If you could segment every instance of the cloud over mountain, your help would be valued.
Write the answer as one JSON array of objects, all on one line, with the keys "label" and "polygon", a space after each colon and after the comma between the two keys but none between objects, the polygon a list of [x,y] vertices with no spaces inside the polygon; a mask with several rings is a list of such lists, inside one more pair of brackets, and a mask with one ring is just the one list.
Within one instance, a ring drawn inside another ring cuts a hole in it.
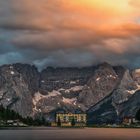
[{"label": "cloud over mountain", "polygon": [[129,66],[136,67],[140,66],[139,62],[140,58],[139,56],[140,54],[140,11],[138,7],[139,0],[116,0],[118,1],[111,0],[107,0],[105,3],[101,0],[73,0],[69,1],[63,0],[42,0],[38,1],[32,0],[1,0],[0,3],[0,64],[9,63],[20,62],[33,63],[41,67],[46,65],[59,66],[85,66],[104,61],[107,61],[113,64],[121,64]]}]

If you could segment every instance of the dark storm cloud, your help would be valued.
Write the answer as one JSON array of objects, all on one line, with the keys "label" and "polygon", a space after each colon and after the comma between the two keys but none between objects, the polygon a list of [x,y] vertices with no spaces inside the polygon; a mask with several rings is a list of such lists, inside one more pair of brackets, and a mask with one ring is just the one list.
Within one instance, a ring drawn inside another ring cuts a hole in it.
[{"label": "dark storm cloud", "polygon": [[[114,0],[108,0],[108,4],[103,3],[102,0],[87,0],[85,3],[85,0],[72,0],[67,2],[64,0],[42,0],[38,1],[32,0],[19,0],[21,1],[13,0],[1,0],[0,3],[0,64],[20,62],[36,64],[39,67],[44,67],[45,65],[58,66],[87,66],[102,62],[107,61],[112,64],[122,64],[126,66],[136,67],[140,66],[139,59],[140,61],[140,26],[138,22],[139,16],[139,9],[135,6],[140,1],[134,0],[119,0],[114,4]],[[111,11],[113,6],[113,12]]]}]

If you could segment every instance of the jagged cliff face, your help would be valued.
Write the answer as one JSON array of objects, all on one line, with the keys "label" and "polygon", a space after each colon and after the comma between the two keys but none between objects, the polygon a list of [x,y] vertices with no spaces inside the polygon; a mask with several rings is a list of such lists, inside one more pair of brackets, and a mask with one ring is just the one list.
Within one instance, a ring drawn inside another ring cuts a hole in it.
[{"label": "jagged cliff face", "polygon": [[127,70],[124,70],[123,74],[119,82],[119,83],[110,95],[111,96],[108,96],[101,101],[94,105],[87,111],[88,115],[89,119],[88,117],[90,123],[101,122],[103,123],[108,122],[114,122],[120,118],[122,118],[126,116],[135,117],[135,115],[137,111],[140,107],[140,84],[139,82],[140,74],[138,74],[138,70],[132,72],[126,69]]},{"label": "jagged cliff face", "polygon": [[138,89],[137,84],[131,76],[129,69],[128,71],[127,69],[124,73],[124,74],[121,80],[120,79],[120,83],[117,88],[113,93],[113,101],[115,104],[119,104],[124,102],[128,100],[131,95],[135,93],[137,89]]},{"label": "jagged cliff face", "polygon": [[134,94],[133,94],[131,98],[128,98],[130,99],[125,102],[119,105],[119,109],[120,115],[121,117],[130,116],[135,117],[135,116],[137,112],[140,108],[140,91],[138,91]]},{"label": "jagged cliff face", "polygon": [[[38,84],[38,76],[39,76],[36,68],[32,66],[26,65],[17,64],[15,65],[7,65],[0,67],[0,103],[4,105],[5,107],[9,107],[17,112],[18,112],[24,117],[28,116],[28,115],[32,116],[32,110],[33,106],[32,101],[33,94],[37,88]],[[37,80],[37,84],[36,82]]]},{"label": "jagged cliff face", "polygon": [[84,87],[78,98],[78,100],[80,103],[85,105],[87,109],[93,105],[94,105],[104,98],[112,93],[112,92],[117,86],[119,82],[119,77],[116,73],[112,66],[111,66],[108,64],[103,64],[96,69],[93,75],[88,81],[86,85]]},{"label": "jagged cliff face", "polygon": [[72,88],[76,86],[84,86],[92,75],[93,75],[94,71],[94,67],[84,68],[54,68],[48,67],[48,68],[42,71],[41,74],[41,91],[45,93],[49,91],[64,89],[68,89]]},{"label": "jagged cliff face", "polygon": [[59,111],[82,112],[88,112],[89,116],[89,120],[94,118],[91,115],[95,113],[102,118],[101,119],[106,117],[108,119],[114,118],[120,115],[124,112],[122,103],[123,104],[131,99],[135,93],[140,89],[140,70],[135,70],[131,72],[127,70],[122,67],[113,67],[106,63],[100,65],[95,67],[79,68],[53,68],[49,67],[45,69],[41,72],[38,72],[37,68],[34,66],[24,64],[20,64],[6,65],[0,67],[0,103],[7,107],[13,109],[19,113],[24,117],[31,116],[33,117],[44,114],[48,120],[52,120],[55,112]]},{"label": "jagged cliff face", "polygon": [[76,110],[81,110],[79,105],[77,103],[77,98],[90,77],[93,75],[94,71],[94,67],[85,68],[79,69],[81,68],[48,68],[39,73],[36,67],[34,66],[23,64],[14,64],[12,65],[5,65],[0,67],[0,103],[2,104],[6,107],[8,107],[15,110],[15,111],[20,113],[23,117],[31,116],[35,116],[41,113],[45,114],[49,115],[48,114],[57,110],[72,111],[74,112]]}]

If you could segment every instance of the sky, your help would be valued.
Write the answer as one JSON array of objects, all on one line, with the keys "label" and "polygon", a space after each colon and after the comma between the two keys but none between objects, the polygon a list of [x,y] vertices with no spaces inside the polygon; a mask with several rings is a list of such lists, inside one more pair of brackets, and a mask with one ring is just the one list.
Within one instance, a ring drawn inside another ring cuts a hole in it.
[{"label": "sky", "polygon": [[104,62],[107,62],[114,65],[121,65],[134,68],[140,67],[140,0],[0,0],[0,65],[12,63],[18,63],[16,62],[35,64],[37,67],[42,68],[47,66],[51,66],[58,67],[56,66],[65,67],[77,66],[79,67],[88,66]]}]

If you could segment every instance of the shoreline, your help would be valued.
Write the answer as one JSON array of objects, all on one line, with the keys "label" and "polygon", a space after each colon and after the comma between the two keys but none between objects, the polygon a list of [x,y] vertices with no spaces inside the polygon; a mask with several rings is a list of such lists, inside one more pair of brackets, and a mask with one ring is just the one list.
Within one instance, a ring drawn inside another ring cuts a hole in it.
[{"label": "shoreline", "polygon": [[0,130],[56,130],[71,129],[140,129],[140,127],[46,127],[44,126],[38,127],[28,126],[30,127],[25,126],[27,127],[11,127],[13,126],[9,127],[10,126],[6,127],[0,127]]}]

